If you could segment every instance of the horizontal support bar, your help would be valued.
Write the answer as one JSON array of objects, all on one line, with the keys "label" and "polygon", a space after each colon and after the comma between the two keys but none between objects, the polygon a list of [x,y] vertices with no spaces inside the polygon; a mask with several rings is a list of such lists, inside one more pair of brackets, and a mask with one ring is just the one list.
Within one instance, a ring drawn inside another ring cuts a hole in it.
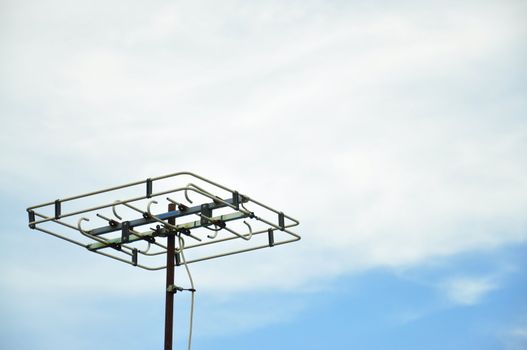
[{"label": "horizontal support bar", "polygon": [[[267,244],[263,244],[265,245],[261,245],[253,247],[242,249],[210,256],[189,260],[185,263],[190,264],[213,259],[242,253],[267,248],[272,248]],[[295,242],[301,239],[295,233],[295,237],[291,239],[274,243],[273,247],[294,242]]]},{"label": "horizontal support bar", "polygon": [[[90,250],[95,250],[105,248],[111,246],[118,245],[123,243],[121,238],[117,238],[108,240],[108,243],[97,242],[86,246]],[[222,221],[226,222],[240,219],[248,217],[247,215],[242,213],[237,212],[229,214],[222,215],[211,218],[214,221]],[[127,243],[155,237],[156,233],[155,231],[148,231],[139,235],[138,235],[131,232]],[[197,220],[192,222],[176,225],[175,225],[177,229],[189,229],[189,230],[201,227],[203,226],[201,220]]]},{"label": "horizontal support bar", "polygon": [[[151,178],[144,180],[137,181],[117,186],[107,188],[82,194],[60,199],[60,202],[65,202],[74,200],[95,195],[114,191],[147,183],[150,179],[151,182],[174,177],[184,175],[190,176],[208,183],[214,186],[222,189],[228,192],[234,192],[234,191],[226,187],[208,179],[194,173],[186,171],[182,171],[161,176]],[[54,204],[54,201],[28,207],[27,210],[32,210]]]},{"label": "horizontal support bar", "polygon": [[[170,218],[174,218],[181,217],[193,214],[199,214],[201,211],[201,205],[196,205],[198,206],[191,207],[183,211],[181,210],[177,210],[171,211],[154,216],[161,220],[166,220]],[[94,229],[87,231],[90,235],[94,235],[96,236],[116,231],[122,230],[122,223],[112,226],[110,225]],[[149,218],[141,218],[129,221],[128,222],[128,226],[131,228],[157,222],[155,219]],[[227,206],[226,204],[219,202],[208,203],[209,209],[217,209],[222,208]],[[232,205],[233,200],[232,198],[222,200]]]},{"label": "horizontal support bar", "polygon": [[[214,259],[222,257],[229,256],[252,251],[268,248],[272,248],[267,244],[261,245],[253,247],[242,249],[220,254],[189,260],[186,261],[187,264],[190,264],[203,261]],[[302,238],[294,233],[287,230],[283,231],[294,237],[285,241],[275,242],[274,247],[298,241]],[[165,269],[166,265],[159,266],[155,267],[150,267],[138,264],[137,266],[143,269],[150,271],[155,271]],[[234,239],[238,239],[238,237],[234,237]],[[95,252],[100,253],[99,250]],[[132,263],[126,262],[130,264]]]}]

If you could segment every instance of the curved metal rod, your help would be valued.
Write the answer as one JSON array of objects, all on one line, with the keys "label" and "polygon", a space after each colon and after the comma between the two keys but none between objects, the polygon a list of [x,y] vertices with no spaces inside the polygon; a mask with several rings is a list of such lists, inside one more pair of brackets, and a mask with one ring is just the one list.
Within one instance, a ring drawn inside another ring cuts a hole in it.
[{"label": "curved metal rod", "polygon": [[85,235],[88,235],[88,233],[82,229],[81,225],[82,221],[90,221],[90,219],[85,217],[81,217],[78,221],[77,223],[77,227],[80,232]]},{"label": "curved metal rod", "polygon": [[[207,237],[211,239],[215,239],[217,236],[218,232],[222,229],[221,227],[218,229],[213,229],[206,226],[204,226],[205,228],[210,230],[215,232],[212,234],[207,235]],[[217,227],[216,223],[215,225],[214,223],[215,227]]]},{"label": "curved metal rod", "polygon": [[249,233],[244,237],[246,237],[248,241],[249,240],[252,238],[253,233],[251,225],[244,220],[243,223],[248,226],[249,230]]},{"label": "curved metal rod", "polygon": [[214,198],[219,198],[221,201],[221,198],[215,196],[211,193],[196,185],[192,183],[188,183],[184,191],[184,195],[188,202],[192,204],[193,202],[188,195],[188,190],[192,188],[189,187],[193,187],[198,190],[200,190],[197,192],[203,194],[206,193],[206,196],[214,200]]},{"label": "curved metal rod", "polygon": [[187,191],[188,193],[188,189],[186,188],[185,187],[184,194],[184,195],[188,202],[192,204],[193,202],[189,197]]},{"label": "curved metal rod", "polygon": [[[138,252],[144,255],[149,255],[146,253],[148,253],[151,247],[151,245],[150,241],[145,241],[147,242],[147,246],[146,250],[144,250],[138,249]],[[138,237],[142,237],[143,235],[140,233],[132,229],[129,229],[134,235]]]},{"label": "curved metal rod", "polygon": [[155,216],[151,213],[151,209],[150,209],[152,204],[157,204],[159,203],[155,200],[151,200],[147,205],[147,213],[151,216]]},{"label": "curved metal rod", "polygon": [[245,211],[254,215],[254,213],[245,207],[245,206],[243,202],[242,200],[240,204],[240,205]]},{"label": "curved metal rod", "polygon": [[147,242],[147,246],[146,250],[142,250],[138,249],[138,253],[139,252],[142,254],[147,255],[147,254],[149,251],[151,247],[151,244],[148,240]]},{"label": "curved metal rod", "polygon": [[121,201],[120,200],[116,200],[112,206],[112,211],[115,217],[116,217],[120,220],[122,220],[122,217],[117,214],[115,207],[117,204],[121,204]]},{"label": "curved metal rod", "polygon": [[185,242],[182,236],[177,236],[179,242],[179,246],[174,248],[177,253],[181,253],[185,247]]},{"label": "curved metal rod", "polygon": [[89,238],[104,244],[108,244],[108,242],[106,239],[92,235],[90,234],[81,227],[81,223],[84,221],[90,221],[90,219],[85,217],[82,217],[78,220],[77,225],[77,229],[78,229],[80,233]]}]

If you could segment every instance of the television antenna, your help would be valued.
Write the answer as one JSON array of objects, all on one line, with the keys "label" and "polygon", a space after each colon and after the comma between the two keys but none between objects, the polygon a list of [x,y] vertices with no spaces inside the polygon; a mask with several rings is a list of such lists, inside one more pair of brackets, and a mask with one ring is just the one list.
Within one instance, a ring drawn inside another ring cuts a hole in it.
[{"label": "television antenna", "polygon": [[[185,291],[192,291],[192,297],[188,349],[191,345],[193,308],[195,288],[188,265],[194,263],[285,244],[300,240],[300,236],[289,229],[299,225],[299,221],[242,193],[190,172],[179,172],[147,179],[36,205],[28,208],[29,227],[85,248],[91,252],[105,256],[127,264],[151,271],[166,269],[165,312],[165,327],[164,350],[173,350],[173,309],[174,293]],[[175,267],[182,264],[187,272],[192,287],[187,289],[174,285]],[[187,259],[186,252],[192,253]],[[186,222],[180,223],[181,218]]]}]

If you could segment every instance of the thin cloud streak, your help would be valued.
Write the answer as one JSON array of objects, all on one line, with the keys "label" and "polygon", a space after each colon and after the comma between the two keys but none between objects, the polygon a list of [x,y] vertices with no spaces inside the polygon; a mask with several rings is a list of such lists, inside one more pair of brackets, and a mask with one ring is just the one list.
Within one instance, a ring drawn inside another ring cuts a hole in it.
[{"label": "thin cloud streak", "polygon": [[490,292],[499,287],[487,278],[463,277],[446,281],[443,286],[450,300],[458,304],[470,306],[478,303]]}]

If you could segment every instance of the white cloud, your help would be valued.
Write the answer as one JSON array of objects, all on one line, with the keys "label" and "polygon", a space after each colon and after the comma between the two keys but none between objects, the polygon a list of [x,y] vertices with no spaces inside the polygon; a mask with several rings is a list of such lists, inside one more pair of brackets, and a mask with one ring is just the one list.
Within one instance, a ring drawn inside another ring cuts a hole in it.
[{"label": "white cloud", "polygon": [[[301,298],[293,301],[268,300],[250,305],[232,301],[267,290],[286,293],[331,288],[331,281],[343,275],[380,266],[397,267],[415,266],[435,257],[523,242],[527,239],[525,212],[527,204],[527,126],[524,121],[525,97],[515,81],[525,69],[525,27],[516,2],[483,5],[479,2],[390,7],[318,1],[303,6],[281,1],[250,4],[240,2],[126,3],[126,7],[111,1],[96,5],[57,1],[24,5],[11,4],[1,16],[0,99],[2,192],[20,201],[18,208],[2,200],[2,207],[9,217],[22,218],[24,206],[60,197],[179,170],[196,171],[272,205],[301,220],[301,243],[190,266],[198,289],[196,334],[213,334],[249,331],[299,316],[305,306]],[[150,308],[163,292],[163,273],[144,272],[60,243],[18,225],[14,230],[3,230],[2,236],[12,247],[23,247],[32,258],[29,264],[24,255],[4,252],[1,258],[2,291],[23,323],[31,319],[47,333],[48,309],[68,320],[70,308],[97,320],[102,317],[84,302],[94,295],[113,300],[123,297],[136,298]],[[445,280],[440,287],[452,303],[469,306],[481,303],[498,285],[494,278],[469,276]],[[411,310],[397,320],[411,323],[430,311]],[[525,329],[517,328],[510,333],[516,344],[525,345]],[[27,302],[36,290],[48,306]],[[217,295],[231,295],[228,301],[216,300]],[[186,305],[185,299],[178,299],[177,308]],[[65,303],[64,294],[76,299]],[[186,282],[178,271],[178,281]]]},{"label": "white cloud", "polygon": [[508,350],[521,350],[526,348],[527,344],[527,325],[523,324],[519,324],[503,332],[500,337],[503,341],[504,348]]},{"label": "white cloud", "polygon": [[525,327],[519,327],[515,328],[510,331],[510,335],[516,337],[525,338],[523,339],[527,340],[527,326],[523,326]]},{"label": "white cloud", "polygon": [[442,286],[450,300],[457,304],[470,306],[480,303],[487,294],[499,286],[489,278],[481,277],[459,277],[444,282]]},{"label": "white cloud", "polygon": [[[524,211],[527,204],[527,166],[524,160],[527,143],[527,127],[523,119],[525,96],[515,88],[516,71],[523,70],[524,28],[514,2],[490,5],[470,4],[413,6],[409,9],[377,8],[312,1],[306,9],[282,2],[249,5],[233,2],[220,6],[207,2],[189,5],[163,3],[142,8],[105,5],[81,8],[58,1],[46,9],[11,6],[1,39],[7,55],[2,57],[1,107],[4,124],[1,134],[3,189],[29,204],[178,170],[195,170],[300,218],[303,239],[299,244],[194,267],[202,288],[236,292],[265,288],[310,289],[342,274],[379,266],[411,266],[429,258],[526,241],[527,233]],[[476,303],[494,287],[490,281],[475,278],[450,281],[446,287],[452,300],[463,304]],[[77,281],[78,289],[152,290],[131,277],[119,283],[86,273],[87,282]],[[63,287],[73,275],[56,273],[56,282]],[[80,271],[91,271],[91,262],[82,260]],[[23,284],[16,273],[10,273],[13,285]]]}]

